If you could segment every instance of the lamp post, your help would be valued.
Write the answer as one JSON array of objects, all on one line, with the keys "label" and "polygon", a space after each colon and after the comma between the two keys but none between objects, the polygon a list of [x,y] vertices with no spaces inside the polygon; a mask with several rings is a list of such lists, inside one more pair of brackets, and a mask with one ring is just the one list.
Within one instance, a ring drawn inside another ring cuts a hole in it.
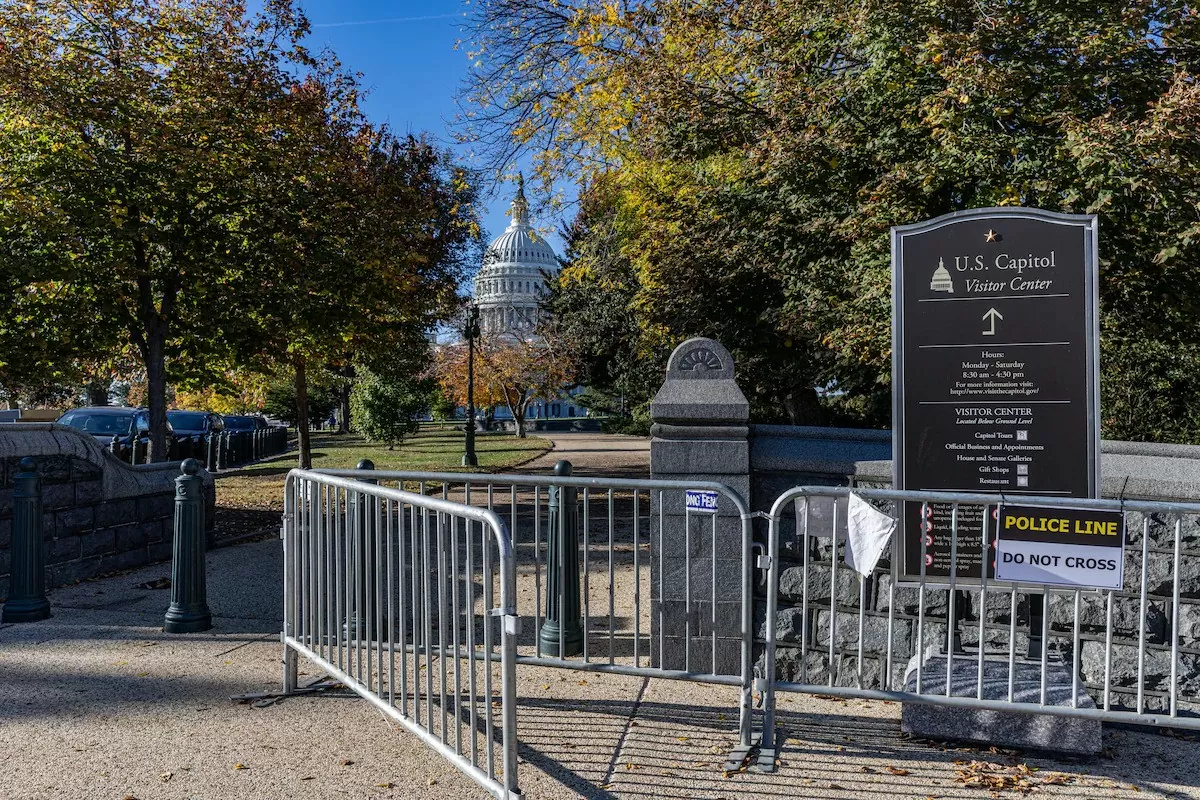
[{"label": "lamp post", "polygon": [[462,466],[478,466],[478,461],[475,449],[475,411],[473,385],[474,381],[473,356],[475,338],[479,337],[479,307],[472,302],[469,309],[464,333],[468,342],[468,374],[467,397],[467,423],[465,427],[465,448],[461,462]]}]

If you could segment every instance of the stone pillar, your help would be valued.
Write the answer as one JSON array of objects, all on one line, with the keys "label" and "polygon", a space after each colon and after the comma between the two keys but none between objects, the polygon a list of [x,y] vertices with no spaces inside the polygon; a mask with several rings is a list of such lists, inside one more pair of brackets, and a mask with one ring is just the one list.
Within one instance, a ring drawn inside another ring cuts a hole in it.
[{"label": "stone pillar", "polygon": [[[725,497],[719,499],[717,514],[686,513],[684,491],[662,493],[654,492],[652,497],[651,650],[654,664],[664,668],[737,675],[741,665],[740,642],[742,599],[742,522],[737,508]],[[669,358],[665,382],[652,401],[651,475],[654,479],[722,482],[747,500],[750,488],[748,402],[734,380],[734,364],[728,351],[716,341],[696,337],[678,346]],[[716,661],[713,665],[713,631],[716,635]],[[686,596],[690,583],[691,601]]]}]

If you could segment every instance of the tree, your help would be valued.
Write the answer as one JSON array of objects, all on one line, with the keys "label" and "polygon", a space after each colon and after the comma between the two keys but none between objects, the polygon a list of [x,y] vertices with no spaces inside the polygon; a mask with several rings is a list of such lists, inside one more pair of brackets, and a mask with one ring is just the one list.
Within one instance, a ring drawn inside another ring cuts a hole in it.
[{"label": "tree", "polygon": [[[227,325],[240,315],[237,278],[247,267],[239,245],[258,186],[260,157],[274,146],[271,108],[294,83],[288,70],[305,65],[309,59],[299,43],[308,26],[287,0],[268,0],[259,16],[249,19],[237,0],[123,0],[81,4],[65,0],[33,0],[0,6],[0,116],[18,123],[9,140],[18,139],[24,158],[0,158],[0,216],[7,230],[20,232],[22,265],[6,258],[2,271],[32,270],[42,299],[53,297],[100,330],[120,336],[139,353],[146,375],[153,461],[166,459],[167,382],[174,361],[186,370],[227,341]],[[52,211],[45,221],[30,217],[38,209]]]},{"label": "tree", "polygon": [[372,441],[386,443],[391,450],[406,437],[418,431],[419,427],[418,416],[428,410],[432,382],[414,379],[410,376],[382,376],[367,370],[361,370],[351,392],[351,412],[356,430]]},{"label": "tree", "polygon": [[474,206],[476,190],[449,154],[416,137],[394,138],[387,130],[370,127],[357,111],[354,80],[331,69],[323,79],[310,81],[301,93],[308,101],[296,105],[288,163],[304,165],[299,172],[287,170],[264,204],[263,213],[270,218],[255,243],[264,283],[253,318],[256,332],[253,342],[266,359],[290,365],[295,377],[300,466],[309,466],[307,376],[311,364],[328,367],[346,379],[360,363],[370,368],[405,352],[426,353],[425,334],[458,308],[457,286],[478,249],[480,231]]},{"label": "tree", "polygon": [[[555,398],[575,384],[573,366],[559,342],[542,337],[523,338],[511,333],[485,335],[476,341],[474,395],[476,406],[482,408],[503,404],[508,407],[516,426],[515,435],[519,438],[526,438],[524,424],[529,406],[536,398]],[[443,393],[460,405],[467,405],[467,348],[465,342],[441,347],[436,360],[435,374]]]},{"label": "tree", "polygon": [[[473,11],[472,48],[482,63],[471,75],[461,134],[490,152],[494,165],[532,151],[545,181],[562,171],[614,195],[615,243],[633,273],[620,283],[644,335],[671,343],[695,334],[714,335],[732,349],[756,420],[888,422],[890,382],[889,227],[971,207],[1022,205],[1100,216],[1103,414],[1106,434],[1183,440],[1200,436],[1186,382],[1147,379],[1146,364],[1158,375],[1200,373],[1200,329],[1193,323],[1200,300],[1200,89],[1197,85],[1200,18],[1189,4],[1094,2],[961,3],[949,0],[832,2],[646,0],[620,4],[581,0],[568,10],[554,0],[498,0]],[[839,389],[818,404],[815,388]]]}]

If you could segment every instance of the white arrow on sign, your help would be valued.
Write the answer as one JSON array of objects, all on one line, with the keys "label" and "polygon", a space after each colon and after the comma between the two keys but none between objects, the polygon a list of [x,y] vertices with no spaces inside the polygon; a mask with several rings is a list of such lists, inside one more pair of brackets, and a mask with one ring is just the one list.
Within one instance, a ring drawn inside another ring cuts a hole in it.
[{"label": "white arrow on sign", "polygon": [[983,316],[983,321],[991,323],[988,330],[983,331],[983,335],[995,335],[996,329],[995,325],[997,319],[1003,320],[1003,316],[993,307],[988,310]]}]

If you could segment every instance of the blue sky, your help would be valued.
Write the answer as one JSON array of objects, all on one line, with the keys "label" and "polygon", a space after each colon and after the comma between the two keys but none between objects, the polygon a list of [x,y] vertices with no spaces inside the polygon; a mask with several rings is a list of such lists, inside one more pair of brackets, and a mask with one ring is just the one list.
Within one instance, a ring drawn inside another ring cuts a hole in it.
[{"label": "blue sky", "polygon": [[[314,49],[325,45],[335,52],[347,68],[362,73],[362,82],[369,91],[364,107],[371,120],[388,124],[397,134],[426,132],[442,145],[453,145],[449,127],[457,109],[454,98],[469,67],[465,49],[455,50],[466,6],[459,0],[299,0],[313,26],[308,45]],[[489,239],[499,234],[508,224],[507,212],[511,198],[511,187],[502,187],[498,193],[484,198],[483,223]],[[538,227],[553,226],[550,241],[560,253],[563,245],[557,235],[558,219],[537,219]]]}]

